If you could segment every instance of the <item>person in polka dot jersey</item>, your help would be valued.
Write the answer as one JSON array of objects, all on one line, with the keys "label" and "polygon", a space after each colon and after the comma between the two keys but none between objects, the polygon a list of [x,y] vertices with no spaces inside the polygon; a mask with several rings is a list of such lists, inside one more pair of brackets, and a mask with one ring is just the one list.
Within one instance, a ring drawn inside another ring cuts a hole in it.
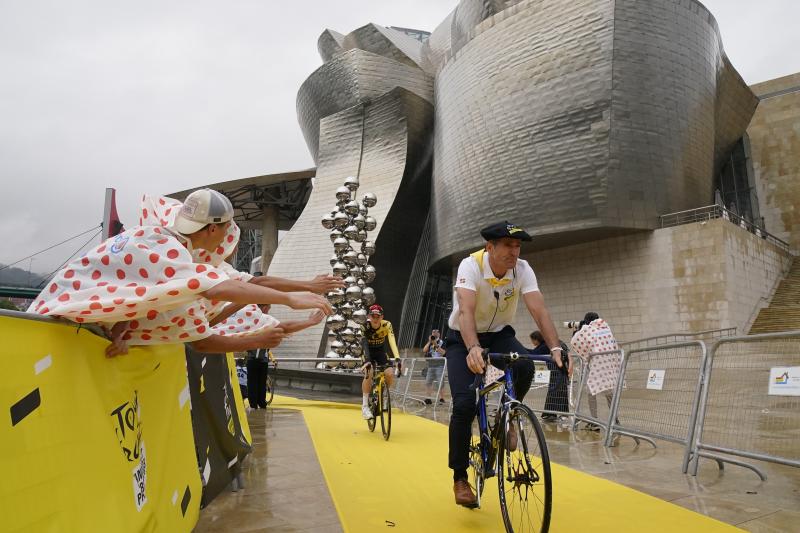
[{"label": "person in polka dot jersey", "polygon": [[[238,243],[239,230],[233,221],[233,209],[226,196],[209,189],[202,189],[191,193],[183,204],[173,200],[143,198],[142,224],[111,238],[61,270],[31,305],[27,312],[63,318],[80,323],[100,323],[108,328],[113,341],[105,353],[110,356],[127,352],[127,345],[191,342],[196,350],[210,352],[235,351],[261,347],[275,338],[265,319],[253,320],[254,332],[246,335],[228,336],[214,335],[210,321],[230,302],[235,304],[268,303],[285,305],[297,309],[317,309],[330,314],[330,303],[318,294],[283,292],[258,283],[252,283],[224,261]],[[147,209],[148,204],[158,203],[162,209]],[[154,225],[151,217],[162,215]]]},{"label": "person in polka dot jersey", "polygon": [[[610,408],[612,400],[612,393],[616,386],[621,362],[619,353],[592,356],[589,360],[589,373],[587,379],[587,385],[590,394],[589,399],[590,414],[597,419],[597,395],[603,393]],[[608,324],[594,312],[588,312],[581,323],[582,327],[572,336],[571,343],[574,352],[586,358],[590,354],[618,350],[618,344]],[[590,423],[587,428],[593,430],[599,430],[599,426]]]}]

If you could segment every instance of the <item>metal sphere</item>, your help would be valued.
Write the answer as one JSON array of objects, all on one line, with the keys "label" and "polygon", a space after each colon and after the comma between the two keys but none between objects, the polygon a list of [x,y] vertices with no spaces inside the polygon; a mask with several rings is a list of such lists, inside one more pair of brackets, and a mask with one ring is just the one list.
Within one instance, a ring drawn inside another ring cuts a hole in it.
[{"label": "metal sphere", "polygon": [[341,229],[345,227],[349,224],[349,216],[345,213],[339,212],[334,215],[334,225],[337,229]]},{"label": "metal sphere", "polygon": [[365,324],[367,320],[367,311],[364,309],[356,309],[352,314],[351,319],[355,322],[361,325]]},{"label": "metal sphere", "polygon": [[364,241],[362,244],[361,249],[362,253],[363,253],[368,256],[374,255],[376,249],[373,241]]},{"label": "metal sphere", "polygon": [[[332,369],[339,365],[338,364],[337,362],[329,362],[327,363],[320,363],[320,365],[323,365],[329,369]],[[338,359],[339,355],[335,352],[334,351],[330,351],[326,353],[325,358],[334,358]]]},{"label": "metal sphere", "polygon": [[339,304],[338,309],[339,313],[346,318],[349,318],[355,309],[355,307],[352,303],[346,302]]},{"label": "metal sphere", "polygon": [[355,265],[350,267],[349,274],[357,278],[362,276],[361,275],[363,271],[364,270],[360,267]]},{"label": "metal sphere", "polygon": [[376,275],[376,271],[375,267],[371,265],[367,265],[367,266],[363,268],[362,275],[362,279],[364,279],[367,283],[371,283],[375,279]]},{"label": "metal sphere", "polygon": [[377,224],[377,222],[375,218],[371,216],[366,216],[365,219],[365,224],[364,228],[368,231],[372,231],[376,228]]},{"label": "metal sphere", "polygon": [[365,279],[358,279],[356,284],[362,289],[366,287],[366,282],[363,280]]},{"label": "metal sphere", "polygon": [[334,331],[338,331],[346,326],[346,321],[345,317],[339,314],[334,314],[327,317],[326,322],[328,328]]},{"label": "metal sphere", "polygon": [[360,300],[362,291],[361,292],[361,288],[357,286],[352,286],[347,288],[345,292],[345,298],[350,302],[354,302]]},{"label": "metal sphere", "polygon": [[360,214],[358,214],[353,217],[352,222],[359,230],[365,229],[366,221],[366,217]]},{"label": "metal sphere", "polygon": [[354,239],[357,242],[365,242],[367,239],[367,234],[366,230],[363,230],[363,229],[358,231]]},{"label": "metal sphere", "polygon": [[351,216],[359,215],[359,206],[358,202],[354,201],[350,201],[345,204],[344,209],[345,213]]},{"label": "metal sphere", "polygon": [[333,215],[329,214],[327,214],[322,217],[321,221],[322,225],[325,229],[332,229],[334,226],[334,220]]},{"label": "metal sphere", "polygon": [[354,332],[351,328],[348,327],[341,329],[340,334],[342,340],[351,343],[355,340],[355,334]]},{"label": "metal sphere", "polygon": [[343,236],[343,234],[340,230],[336,229],[335,229],[330,232],[329,238],[330,237],[331,242],[333,242],[338,238]]},{"label": "metal sphere", "polygon": [[368,214],[368,208],[362,204],[359,204],[359,214],[366,217]]},{"label": "metal sphere", "polygon": [[345,300],[345,295],[343,289],[335,289],[329,292],[325,295],[330,303],[335,305],[341,303]]},{"label": "metal sphere", "polygon": [[354,225],[348,225],[343,231],[344,235],[346,238],[356,240],[358,236],[359,231],[357,227]]},{"label": "metal sphere", "polygon": [[[362,291],[362,301],[365,306],[371,305],[375,302],[376,298],[374,289],[370,287],[365,287]],[[365,315],[366,317],[366,310]]]},{"label": "metal sphere", "polygon": [[336,189],[336,197],[338,201],[350,201],[351,197],[351,190],[345,186],[341,186]]},{"label": "metal sphere", "polygon": [[341,255],[341,259],[346,265],[351,266],[356,264],[357,256],[358,256],[357,252],[351,250]]},{"label": "metal sphere", "polygon": [[357,278],[351,275],[349,275],[343,279],[344,282],[348,287],[357,284]]},{"label": "metal sphere", "polygon": [[348,348],[347,344],[341,341],[337,340],[331,343],[331,350],[337,354],[342,355],[347,352]]},{"label": "metal sphere", "polygon": [[350,348],[351,353],[356,357],[360,357],[363,353],[363,348],[361,344],[352,344]]},{"label": "metal sphere", "polygon": [[365,193],[363,197],[362,198],[362,203],[368,208],[375,206],[377,202],[377,197],[375,194],[371,193]]},{"label": "metal sphere", "polygon": [[368,260],[367,256],[362,253],[358,253],[357,256],[356,260],[356,264],[360,266],[364,266],[367,264]]},{"label": "metal sphere", "polygon": [[344,186],[348,188],[351,192],[355,192],[358,189],[359,185],[359,180],[357,177],[353,176],[349,176],[345,179],[344,184]]},{"label": "metal sphere", "polygon": [[341,262],[338,262],[333,265],[332,270],[333,270],[333,274],[337,276],[345,276],[348,272],[348,266]]},{"label": "metal sphere", "polygon": [[332,268],[339,260],[339,259],[337,255],[333,255],[330,259],[329,262]]},{"label": "metal sphere", "polygon": [[340,238],[335,239],[333,243],[335,251],[340,252],[346,252],[350,246],[349,240],[343,237],[338,237]]}]

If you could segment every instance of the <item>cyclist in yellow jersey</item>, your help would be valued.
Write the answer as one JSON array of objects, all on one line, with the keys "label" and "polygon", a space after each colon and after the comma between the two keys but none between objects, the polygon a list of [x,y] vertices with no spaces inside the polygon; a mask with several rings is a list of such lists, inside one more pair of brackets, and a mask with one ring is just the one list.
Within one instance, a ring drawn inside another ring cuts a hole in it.
[{"label": "cyclist in yellow jersey", "polygon": [[[367,324],[362,326],[366,344],[365,357],[365,364],[362,368],[364,379],[362,383],[362,415],[364,419],[371,419],[373,415],[368,405],[368,397],[372,387],[374,366],[387,365],[389,361],[386,350],[387,340],[392,357],[396,362],[399,358],[399,354],[391,323],[383,318],[383,308],[378,304],[370,306]],[[388,368],[383,371],[387,385],[391,387],[394,382],[394,368]]]}]

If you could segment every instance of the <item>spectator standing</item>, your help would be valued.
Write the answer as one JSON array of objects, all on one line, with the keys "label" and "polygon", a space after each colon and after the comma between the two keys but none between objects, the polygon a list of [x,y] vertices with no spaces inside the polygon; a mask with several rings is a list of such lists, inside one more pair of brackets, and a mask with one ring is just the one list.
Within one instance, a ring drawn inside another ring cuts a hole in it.
[{"label": "spectator standing", "polygon": [[433,387],[435,383],[439,389],[439,396],[438,400],[441,404],[445,402],[442,389],[439,385],[441,381],[444,367],[444,358],[445,352],[444,345],[439,329],[433,329],[428,341],[423,348],[424,356],[431,359],[427,362],[426,377],[426,390],[427,396],[425,400],[425,404],[430,405],[433,401]]}]

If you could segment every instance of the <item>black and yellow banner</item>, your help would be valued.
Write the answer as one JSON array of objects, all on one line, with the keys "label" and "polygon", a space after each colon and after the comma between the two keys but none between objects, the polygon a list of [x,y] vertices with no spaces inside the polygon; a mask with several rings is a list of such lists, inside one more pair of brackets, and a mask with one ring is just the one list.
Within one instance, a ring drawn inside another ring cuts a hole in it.
[{"label": "black and yellow banner", "polygon": [[182,344],[130,349],[129,355],[108,359],[103,354],[108,341],[68,324],[56,324],[0,315],[0,510],[2,531],[50,531],[101,532],[157,531],[174,532],[191,531],[199,516],[201,485],[192,430],[185,355]]},{"label": "black and yellow banner", "polygon": [[196,352],[186,345],[186,358],[191,394],[194,435],[203,487],[201,505],[205,506],[225,489],[241,473],[242,462],[251,449],[251,437],[237,378],[235,363],[232,354],[216,354]]}]

